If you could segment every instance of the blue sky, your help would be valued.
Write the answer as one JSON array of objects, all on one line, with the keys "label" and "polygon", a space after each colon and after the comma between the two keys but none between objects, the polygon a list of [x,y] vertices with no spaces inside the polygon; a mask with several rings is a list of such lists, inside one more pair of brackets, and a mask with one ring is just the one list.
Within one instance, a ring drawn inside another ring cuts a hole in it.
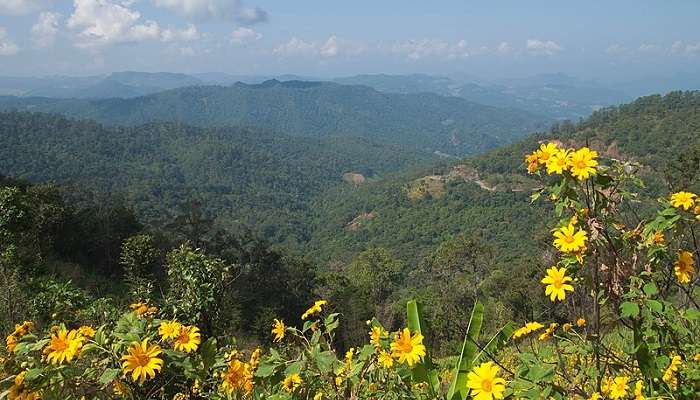
[{"label": "blue sky", "polygon": [[487,78],[522,77],[539,73],[562,72],[589,79],[616,80],[694,72],[700,68],[700,1],[559,1],[377,0],[371,1],[295,0],[0,0],[0,75],[99,74],[122,70],[196,72],[225,72],[233,74],[297,74],[322,77],[351,75],[359,73],[424,73],[454,75],[474,75]]}]

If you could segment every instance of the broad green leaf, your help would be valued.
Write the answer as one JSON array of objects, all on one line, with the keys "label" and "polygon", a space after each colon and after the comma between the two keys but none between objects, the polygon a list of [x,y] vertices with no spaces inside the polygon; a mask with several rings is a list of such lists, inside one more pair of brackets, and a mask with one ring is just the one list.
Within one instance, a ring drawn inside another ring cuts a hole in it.
[{"label": "broad green leaf", "polygon": [[643,288],[644,293],[648,296],[652,296],[658,293],[658,290],[656,286],[653,282],[649,282],[644,285]]},{"label": "broad green leaf", "polygon": [[215,337],[211,337],[203,344],[200,351],[202,359],[204,371],[208,371],[211,367],[216,362],[217,346],[217,341]]},{"label": "broad green leaf", "polygon": [[639,308],[638,304],[631,302],[623,302],[620,307],[621,311],[621,317],[624,318],[634,318],[638,316],[640,311]]},{"label": "broad green leaf", "polygon": [[106,385],[111,382],[116,378],[118,377],[122,370],[114,368],[110,368],[105,370],[102,374],[99,379],[99,383],[103,385]]},{"label": "broad green leaf", "polygon": [[[427,382],[431,395],[435,396],[439,389],[439,380],[438,371],[433,365],[430,358],[430,353],[426,347],[426,355],[421,363],[415,365],[411,371],[413,378],[415,382]],[[420,308],[418,304],[415,300],[412,300],[407,303],[407,319],[408,327],[411,332],[417,332],[425,337],[426,333],[420,317]]]},{"label": "broad green leaf", "polygon": [[475,358],[476,353],[478,349],[477,343],[483,320],[484,307],[480,302],[476,302],[473,308],[465,338],[463,344],[461,352],[454,370],[454,377],[447,395],[448,400],[454,400],[456,399],[465,400],[469,391],[467,387],[468,375],[472,368],[472,364]]}]

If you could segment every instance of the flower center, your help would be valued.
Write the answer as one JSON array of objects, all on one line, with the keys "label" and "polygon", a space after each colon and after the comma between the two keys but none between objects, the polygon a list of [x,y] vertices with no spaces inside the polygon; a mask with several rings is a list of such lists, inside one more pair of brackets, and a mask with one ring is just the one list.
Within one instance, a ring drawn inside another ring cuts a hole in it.
[{"label": "flower center", "polygon": [[567,235],[563,238],[566,243],[570,244],[574,242],[574,236],[572,235]]},{"label": "flower center", "polygon": [[553,278],[553,280],[552,284],[556,289],[560,289],[562,287],[563,283],[563,280],[564,279],[556,277],[558,278]]},{"label": "flower center", "polygon": [[404,353],[409,353],[411,352],[413,347],[409,340],[403,340],[398,343],[400,351]]},{"label": "flower center", "polygon": [[584,160],[582,159],[577,159],[573,161],[573,163],[574,167],[578,169],[582,169],[586,167],[586,164]]},{"label": "flower center", "polygon": [[146,353],[140,352],[136,354],[135,353],[134,358],[139,366],[143,367],[147,366],[150,361],[150,358]]},{"label": "flower center", "polygon": [[491,392],[492,388],[492,380],[490,379],[484,379],[483,381],[482,379],[481,386],[482,390],[486,392]]},{"label": "flower center", "polygon": [[68,342],[65,340],[60,339],[56,339],[53,343],[53,347],[54,351],[59,351],[57,352],[65,351],[69,346],[68,347]]}]

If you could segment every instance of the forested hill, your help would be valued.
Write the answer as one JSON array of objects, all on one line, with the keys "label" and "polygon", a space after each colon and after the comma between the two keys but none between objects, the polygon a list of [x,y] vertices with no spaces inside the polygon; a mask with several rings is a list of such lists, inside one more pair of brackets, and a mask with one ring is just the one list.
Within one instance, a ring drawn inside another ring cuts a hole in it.
[{"label": "forested hill", "polygon": [[419,260],[439,243],[456,234],[479,238],[496,250],[498,265],[522,264],[539,257],[551,238],[545,228],[544,210],[531,206],[529,196],[538,183],[527,174],[523,156],[536,149],[542,140],[559,140],[568,145],[589,145],[600,152],[603,157],[639,161],[649,197],[668,192],[670,186],[673,190],[700,189],[700,92],[691,92],[674,92],[664,96],[643,97],[629,104],[602,110],[578,124],[564,124],[556,126],[549,132],[535,135],[485,154],[469,158],[452,166],[408,174],[396,179],[380,181],[357,188],[338,188],[331,190],[317,202],[315,221],[320,221],[314,229],[309,251],[322,259],[334,259],[340,256],[349,259],[369,246],[381,246],[393,250],[394,254],[409,262]]},{"label": "forested hill", "polygon": [[104,124],[133,126],[156,121],[177,121],[200,127],[234,126],[248,126],[281,132],[288,135],[317,137],[334,136],[366,137],[379,142],[413,146],[420,149],[458,155],[477,153],[509,143],[529,133],[549,126],[549,120],[524,111],[486,106],[455,97],[446,97],[427,93],[405,94],[386,94],[364,86],[353,86],[330,83],[295,81],[281,82],[272,80],[258,85],[236,84],[230,87],[204,86],[181,88],[132,99],[112,99],[96,100],[0,97],[0,110],[36,111],[55,113],[77,118],[95,120]]},{"label": "forested hill", "polygon": [[122,198],[150,221],[168,220],[180,205],[195,201],[203,206],[208,215],[217,216],[225,225],[246,224],[274,242],[304,241],[308,234],[307,221],[310,203],[314,196],[335,185],[352,185],[343,181],[344,173],[356,173],[355,178],[376,179],[383,174],[412,167],[425,166],[437,161],[437,156],[396,146],[374,143],[366,139],[327,137],[320,139],[292,137],[257,129],[229,128],[199,128],[173,123],[154,123],[130,128],[106,128],[94,122],[73,120],[59,116],[37,113],[0,113],[0,173],[37,182],[52,180],[62,184],[73,184],[82,190],[92,190]]}]

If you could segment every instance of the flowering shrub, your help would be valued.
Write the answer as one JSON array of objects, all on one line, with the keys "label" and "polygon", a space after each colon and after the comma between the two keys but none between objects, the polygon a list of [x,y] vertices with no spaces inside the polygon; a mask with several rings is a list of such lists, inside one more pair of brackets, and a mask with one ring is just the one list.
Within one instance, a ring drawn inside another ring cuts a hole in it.
[{"label": "flowering shrub", "polygon": [[530,399],[695,399],[700,391],[700,337],[696,267],[700,252],[696,231],[700,218],[700,198],[689,191],[679,191],[659,201],[660,209],[652,219],[638,217],[636,188],[642,184],[635,175],[638,165],[614,160],[602,161],[596,152],[586,147],[571,149],[549,142],[526,157],[528,173],[541,177],[545,185],[531,197],[550,201],[558,221],[552,230],[551,244],[557,256],[541,275],[542,295],[551,300],[553,321],[510,322],[488,339],[481,336],[485,308],[478,302],[474,305],[461,351],[447,368],[445,359],[436,366],[423,339],[429,334],[422,322],[417,302],[407,303],[406,326],[391,332],[377,320],[368,321],[366,345],[340,351],[335,334],[341,320],[325,300],[317,300],[300,317],[302,327],[288,326],[281,318],[270,321],[271,349],[240,350],[232,338],[205,336],[196,324],[207,320],[209,302],[224,292],[219,286],[205,286],[208,270],[225,279],[229,273],[221,262],[204,263],[196,254],[176,267],[191,279],[176,288],[179,295],[189,301],[178,303],[177,296],[169,296],[162,310],[145,301],[136,303],[116,321],[100,327],[60,325],[39,333],[30,320],[18,325],[6,338],[6,355],[1,359],[3,396],[12,399],[130,398],[135,399],[410,399],[486,400],[507,398]]}]

